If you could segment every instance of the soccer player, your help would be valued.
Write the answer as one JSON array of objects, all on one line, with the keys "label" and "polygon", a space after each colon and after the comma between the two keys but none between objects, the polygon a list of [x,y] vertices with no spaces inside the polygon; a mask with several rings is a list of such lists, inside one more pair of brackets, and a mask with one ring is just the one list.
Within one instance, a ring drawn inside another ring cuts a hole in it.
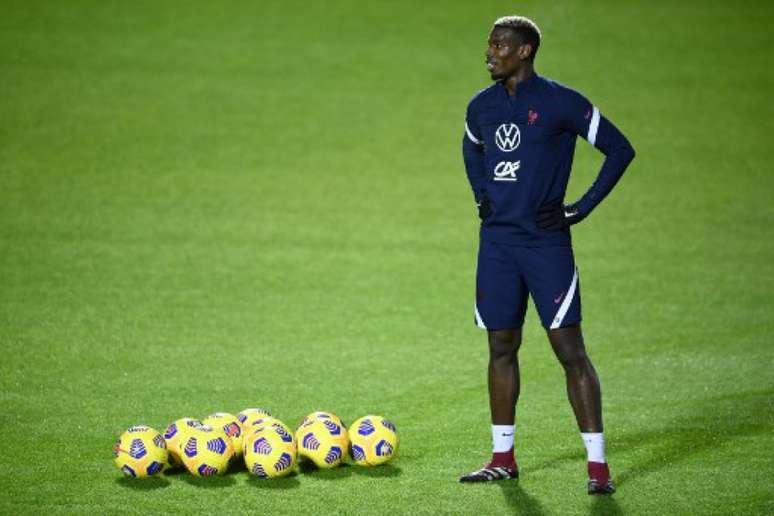
[{"label": "soccer player", "polygon": [[[585,219],[613,188],[634,157],[634,150],[624,135],[580,93],[535,73],[534,62],[542,37],[534,21],[518,16],[508,16],[497,19],[489,36],[486,64],[494,84],[476,94],[468,105],[463,146],[464,165],[477,203],[481,225],[476,284],[475,323],[488,332],[489,355],[488,380],[493,442],[493,459],[483,468],[460,477],[462,482],[492,481],[519,477],[514,452],[515,410],[520,388],[518,357],[528,296],[531,295],[554,352],[565,371],[568,396],[587,450],[589,479],[587,489],[589,494],[610,494],[615,491],[605,456],[599,379],[585,349],[581,329],[581,306],[579,280],[571,245],[570,226]],[[578,134],[606,156],[594,183],[578,201],[565,205],[564,200]]]}]

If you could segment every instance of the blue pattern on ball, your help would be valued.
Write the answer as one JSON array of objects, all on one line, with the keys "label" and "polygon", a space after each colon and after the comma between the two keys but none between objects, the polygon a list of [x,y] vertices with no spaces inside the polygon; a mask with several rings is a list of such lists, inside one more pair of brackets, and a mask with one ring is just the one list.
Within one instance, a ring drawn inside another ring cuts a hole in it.
[{"label": "blue pattern on ball", "polygon": [[266,478],[267,476],[266,472],[260,464],[257,463],[252,466],[251,472],[255,475],[262,478]]},{"label": "blue pattern on ball", "polygon": [[283,453],[278,461],[274,465],[274,471],[279,472],[289,468],[292,462],[292,458],[291,455],[287,453]]},{"label": "blue pattern on ball", "polygon": [[163,465],[160,463],[156,461],[154,461],[148,466],[147,471],[148,475],[153,475],[157,473],[162,469]]},{"label": "blue pattern on ball", "polygon": [[325,462],[328,464],[332,464],[340,460],[342,456],[342,452],[341,448],[337,446],[332,446],[325,458]]},{"label": "blue pattern on ball", "polygon": [[381,440],[377,444],[375,448],[376,455],[381,457],[384,456],[390,456],[393,452],[393,448],[392,444],[385,440]]},{"label": "blue pattern on ball", "polygon": [[358,445],[351,445],[351,453],[354,460],[358,461],[362,461],[366,459],[365,453],[363,449]]},{"label": "blue pattern on ball", "polygon": [[370,419],[366,419],[361,422],[358,428],[358,434],[365,436],[369,435],[375,431],[375,427]]},{"label": "blue pattern on ball", "polygon": [[123,465],[121,469],[124,473],[125,475],[133,477],[137,477],[135,472],[130,466],[126,465]]},{"label": "blue pattern on ball", "polygon": [[270,443],[265,438],[261,437],[254,442],[253,447],[253,452],[262,455],[269,455],[272,451],[272,447]]},{"label": "blue pattern on ball", "polygon": [[162,436],[157,434],[153,439],[154,444],[158,447],[164,449],[166,449],[166,442]]},{"label": "blue pattern on ball", "polygon": [[141,439],[133,439],[130,446],[129,455],[135,459],[139,459],[145,456],[147,452],[144,444]]},{"label": "blue pattern on ball", "polygon": [[197,471],[202,476],[212,476],[217,474],[218,472],[217,468],[204,464],[203,464],[201,465],[200,465]]},{"label": "blue pattern on ball", "polygon": [[293,438],[282,426],[276,423],[273,423],[272,426],[276,432],[281,438],[284,442],[292,442]]},{"label": "blue pattern on ball", "polygon": [[322,424],[329,430],[330,434],[336,436],[341,434],[341,427],[333,421],[325,419],[326,420],[322,420]]},{"label": "blue pattern on ball", "polygon": [[189,457],[193,457],[197,455],[197,439],[194,437],[190,437],[186,443],[184,450],[185,455]]},{"label": "blue pattern on ball", "polygon": [[302,442],[302,447],[311,450],[315,450],[319,449],[320,445],[319,441],[316,438],[313,433],[310,432],[303,437]]},{"label": "blue pattern on ball", "polygon": [[212,452],[222,455],[226,452],[227,444],[223,438],[218,437],[207,442],[207,449]]},{"label": "blue pattern on ball", "polygon": [[395,425],[388,420],[384,419],[382,419],[382,425],[394,433],[398,432],[397,431]]},{"label": "blue pattern on ball", "polygon": [[164,436],[164,438],[169,439],[173,437],[177,432],[177,427],[175,423],[172,423],[166,430]]}]

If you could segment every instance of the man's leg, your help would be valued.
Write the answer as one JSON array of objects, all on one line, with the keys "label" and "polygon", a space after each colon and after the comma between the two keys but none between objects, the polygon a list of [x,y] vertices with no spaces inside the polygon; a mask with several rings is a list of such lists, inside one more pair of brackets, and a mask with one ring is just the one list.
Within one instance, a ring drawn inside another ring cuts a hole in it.
[{"label": "man's leg", "polygon": [[547,330],[552,347],[565,372],[568,397],[576,418],[578,426],[587,449],[589,480],[589,494],[611,494],[615,490],[611,481],[604,453],[604,445],[600,383],[592,363],[586,353],[580,325]]},{"label": "man's leg", "polygon": [[459,481],[466,482],[475,482],[515,478],[519,477],[514,453],[515,409],[520,389],[518,354],[522,333],[520,328],[511,330],[488,330],[489,354],[488,379],[490,408],[492,425],[493,452],[491,462],[482,469],[463,476]]},{"label": "man's leg", "polygon": [[520,390],[520,382],[518,358],[518,350],[520,346],[522,333],[520,328],[515,330],[492,330],[488,332],[489,352],[488,383],[491,418],[493,425],[514,425],[515,417],[515,408]]}]

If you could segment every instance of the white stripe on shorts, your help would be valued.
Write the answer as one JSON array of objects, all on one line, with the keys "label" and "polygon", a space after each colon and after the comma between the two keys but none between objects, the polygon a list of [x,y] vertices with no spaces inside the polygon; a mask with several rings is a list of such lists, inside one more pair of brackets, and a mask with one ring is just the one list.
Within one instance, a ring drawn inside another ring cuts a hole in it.
[{"label": "white stripe on shorts", "polygon": [[578,272],[576,268],[569,288],[566,295],[553,320],[550,329],[556,329],[560,327],[564,319],[575,296],[578,277]]},{"label": "white stripe on shorts", "polygon": [[483,329],[487,329],[487,328],[482,319],[476,304],[474,302],[474,309],[476,324],[479,328]]}]

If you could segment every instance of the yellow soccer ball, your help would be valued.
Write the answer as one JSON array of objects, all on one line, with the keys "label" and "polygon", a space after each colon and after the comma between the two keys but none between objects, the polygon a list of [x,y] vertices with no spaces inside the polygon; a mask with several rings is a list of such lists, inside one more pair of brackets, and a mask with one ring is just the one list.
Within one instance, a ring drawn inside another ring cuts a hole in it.
[{"label": "yellow soccer ball", "polygon": [[269,420],[275,419],[268,411],[262,408],[248,408],[240,412],[237,416],[242,429],[242,442],[240,446],[244,447],[247,435],[252,433],[255,428],[259,425],[265,424]]},{"label": "yellow soccer ball", "polygon": [[321,411],[315,411],[305,416],[299,426],[303,425],[313,420],[318,419],[328,419],[333,421],[342,426],[345,426],[340,418],[335,414],[331,412]]},{"label": "yellow soccer ball", "polygon": [[191,428],[195,428],[201,426],[202,422],[193,418],[185,417],[177,420],[170,424],[166,429],[164,433],[164,437],[169,455],[169,462],[171,467],[177,467],[183,464],[180,455],[179,445],[181,440]]},{"label": "yellow soccer ball", "polygon": [[234,450],[232,440],[222,428],[201,425],[197,428],[191,428],[179,443],[179,450],[182,461],[188,471],[195,476],[205,476],[222,475],[227,469],[230,462],[234,455]]},{"label": "yellow soccer ball", "polygon": [[148,426],[140,425],[128,428],[118,439],[113,449],[115,465],[127,476],[141,478],[156,475],[168,466],[168,453],[165,440],[160,433]]},{"label": "yellow soccer ball", "polygon": [[319,468],[332,468],[341,464],[346,458],[348,450],[349,440],[347,430],[341,423],[328,418],[312,419],[300,425],[296,432],[296,437],[300,457],[310,460]]},{"label": "yellow soccer ball", "polygon": [[350,447],[351,454],[356,464],[366,466],[372,466],[385,463],[392,459],[397,452],[399,441],[395,425],[388,420],[381,416],[369,415],[356,420],[349,429]]},{"label": "yellow soccer ball", "polygon": [[257,427],[245,438],[244,458],[247,469],[253,474],[261,478],[272,478],[285,476],[293,472],[297,459],[297,449],[294,437],[289,428],[279,420],[274,419]]},{"label": "yellow soccer ball", "polygon": [[207,425],[222,428],[231,439],[233,444],[235,457],[240,457],[242,454],[243,441],[242,434],[242,427],[237,417],[229,413],[222,412],[218,412],[205,417],[201,422]]}]

